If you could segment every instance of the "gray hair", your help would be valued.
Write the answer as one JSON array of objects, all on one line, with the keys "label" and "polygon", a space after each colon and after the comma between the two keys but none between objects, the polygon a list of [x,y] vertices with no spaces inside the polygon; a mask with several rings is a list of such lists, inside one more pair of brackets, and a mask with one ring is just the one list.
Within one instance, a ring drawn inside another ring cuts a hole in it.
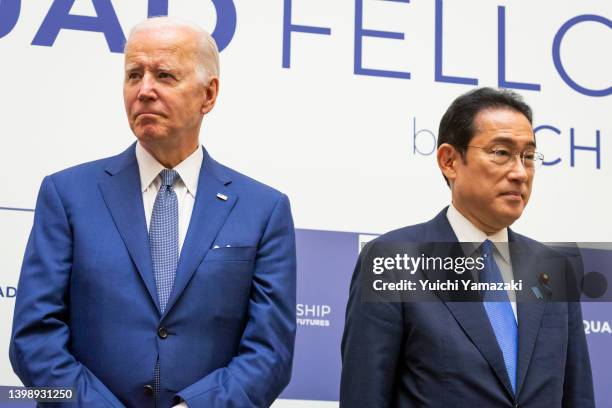
[{"label": "gray hair", "polygon": [[138,32],[150,29],[168,28],[187,29],[195,33],[198,38],[198,50],[200,63],[197,66],[198,75],[203,83],[212,77],[219,77],[220,73],[219,51],[215,40],[208,32],[195,23],[190,21],[172,17],[163,16],[148,18],[135,25],[130,32],[126,43],[126,47],[131,38]]}]

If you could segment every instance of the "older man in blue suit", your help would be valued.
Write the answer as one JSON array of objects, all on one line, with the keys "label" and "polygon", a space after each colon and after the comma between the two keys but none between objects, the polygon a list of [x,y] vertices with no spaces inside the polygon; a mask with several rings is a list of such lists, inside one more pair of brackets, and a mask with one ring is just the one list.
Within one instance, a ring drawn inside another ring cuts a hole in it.
[{"label": "older man in blue suit", "polygon": [[408,298],[368,297],[367,269],[358,263],[352,280],[342,347],[342,368],[340,406],[348,408],[469,407],[568,407],[589,408],[595,406],[589,358],[573,274],[575,267],[566,257],[507,228],[520,217],[529,199],[536,167],[544,160],[536,151],[531,109],[513,92],[482,88],[461,96],[452,103],[440,123],[437,157],[438,164],[451,190],[452,203],[430,221],[396,230],[379,237],[370,247],[402,243],[421,243],[430,248],[447,246],[437,254],[448,253],[448,246],[439,243],[476,243],[483,262],[481,272],[474,271],[473,282],[500,285],[523,279],[524,291],[504,290],[494,298],[488,298],[488,292],[475,298],[467,293],[431,292],[405,302],[394,301]]},{"label": "older man in blue suit", "polygon": [[169,407],[175,405],[194,407],[268,407],[290,380],[295,330],[295,240],[289,201],[285,195],[215,162],[198,142],[202,119],[215,105],[219,84],[218,50],[211,36],[193,24],[167,18],[153,18],[134,27],[125,47],[124,101],[129,123],[138,141],[121,154],[61,171],[45,178],[40,189],[31,235],[27,245],[17,295],[10,352],[12,367],[26,386],[74,387],[78,407]]}]

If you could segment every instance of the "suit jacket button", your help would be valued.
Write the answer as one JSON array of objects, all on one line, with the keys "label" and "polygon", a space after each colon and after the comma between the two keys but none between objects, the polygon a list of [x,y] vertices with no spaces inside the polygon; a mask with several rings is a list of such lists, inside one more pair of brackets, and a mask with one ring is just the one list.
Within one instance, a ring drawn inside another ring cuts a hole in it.
[{"label": "suit jacket button", "polygon": [[164,327],[160,327],[158,330],[158,336],[162,339],[166,339],[168,336],[168,330]]},{"label": "suit jacket button", "polygon": [[153,396],[154,392],[153,387],[150,385],[148,384],[143,387],[145,395],[149,396]]}]

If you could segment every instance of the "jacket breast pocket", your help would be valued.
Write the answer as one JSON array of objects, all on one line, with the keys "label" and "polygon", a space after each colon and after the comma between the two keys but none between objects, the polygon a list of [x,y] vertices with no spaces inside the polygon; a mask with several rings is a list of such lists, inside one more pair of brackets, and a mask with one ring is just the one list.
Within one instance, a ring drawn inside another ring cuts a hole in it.
[{"label": "jacket breast pocket", "polygon": [[248,247],[227,247],[213,248],[209,250],[203,261],[253,261],[255,257],[256,253],[256,247]]}]

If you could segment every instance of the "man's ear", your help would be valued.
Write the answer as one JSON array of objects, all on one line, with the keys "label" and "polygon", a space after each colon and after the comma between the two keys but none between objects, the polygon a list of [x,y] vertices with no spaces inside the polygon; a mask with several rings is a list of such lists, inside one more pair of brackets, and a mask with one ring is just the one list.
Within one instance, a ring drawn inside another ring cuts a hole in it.
[{"label": "man's ear", "polygon": [[438,147],[437,152],[437,162],[439,167],[443,174],[447,179],[450,184],[452,185],[456,177],[456,168],[462,158],[460,152],[457,151],[455,147],[447,143],[443,143]]},{"label": "man's ear", "polygon": [[205,91],[205,98],[202,105],[201,112],[205,114],[209,113],[213,108],[216,102],[219,90],[219,79],[216,77],[212,77],[206,86]]}]

